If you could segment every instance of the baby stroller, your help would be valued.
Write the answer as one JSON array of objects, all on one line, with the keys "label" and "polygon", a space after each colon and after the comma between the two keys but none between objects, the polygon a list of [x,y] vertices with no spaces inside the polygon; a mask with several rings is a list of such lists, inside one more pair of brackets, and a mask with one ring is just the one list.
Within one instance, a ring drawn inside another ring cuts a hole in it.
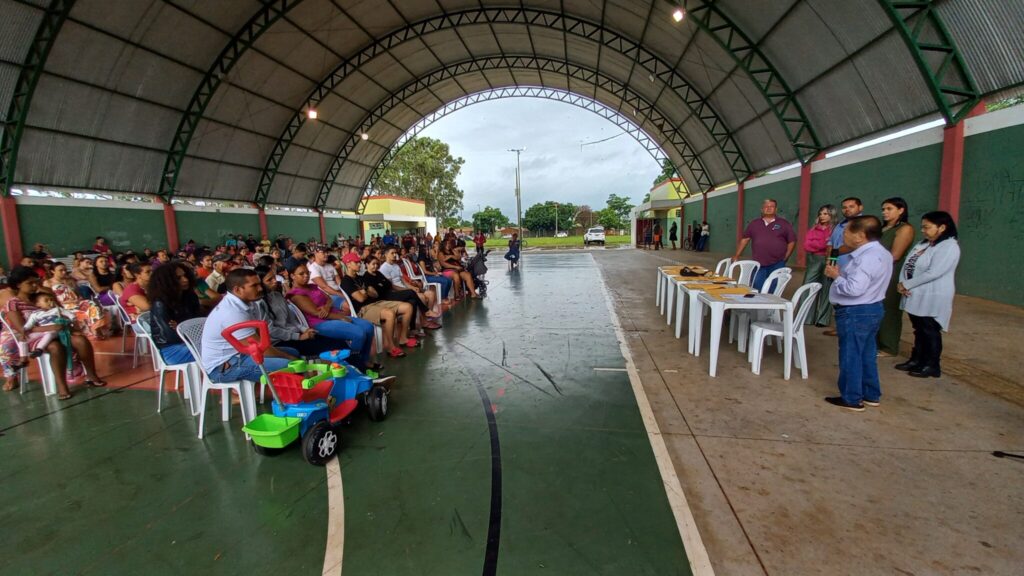
[{"label": "baby stroller", "polygon": [[466,270],[470,273],[477,288],[480,297],[486,297],[487,289],[487,283],[485,276],[488,270],[486,264],[487,256],[492,250],[486,250],[485,252],[476,254],[467,261],[465,266]]}]

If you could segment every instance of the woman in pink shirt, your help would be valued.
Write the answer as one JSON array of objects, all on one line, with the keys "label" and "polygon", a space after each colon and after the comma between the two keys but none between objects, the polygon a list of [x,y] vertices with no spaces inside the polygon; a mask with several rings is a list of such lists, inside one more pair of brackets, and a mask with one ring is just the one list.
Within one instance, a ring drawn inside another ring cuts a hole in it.
[{"label": "woman in pink shirt", "polygon": [[804,247],[807,257],[804,284],[815,282],[822,284],[822,291],[819,296],[814,309],[807,316],[804,324],[814,324],[818,326],[826,326],[831,322],[832,308],[828,298],[827,293],[831,280],[824,275],[824,270],[827,263],[826,247],[833,229],[838,222],[838,210],[831,203],[819,207],[817,220],[813,227],[808,230],[804,242]]}]

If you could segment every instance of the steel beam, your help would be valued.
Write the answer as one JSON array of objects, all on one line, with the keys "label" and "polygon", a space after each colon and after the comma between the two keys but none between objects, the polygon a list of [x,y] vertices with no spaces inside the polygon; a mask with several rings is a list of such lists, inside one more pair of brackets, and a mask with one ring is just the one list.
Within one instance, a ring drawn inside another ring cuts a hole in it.
[{"label": "steel beam", "polygon": [[41,76],[51,49],[73,5],[76,0],[52,0],[43,13],[35,35],[19,74],[3,124],[0,139],[0,195],[9,197],[11,187],[14,182],[18,153],[35,89]]},{"label": "steel beam", "polygon": [[619,82],[593,69],[571,64],[561,60],[528,56],[499,56],[469,60],[453,64],[436,69],[409,83],[390,96],[362,120],[358,129],[340,148],[325,176],[315,206],[320,211],[326,207],[327,198],[336,178],[353,150],[361,141],[360,133],[371,133],[374,124],[386,116],[392,109],[411,97],[437,83],[471,73],[497,69],[543,71],[566,76],[608,92],[619,98],[622,106],[627,106],[634,110],[640,126],[646,121],[663,136],[662,142],[674,148],[683,160],[685,167],[700,191],[708,189],[714,184],[703,163],[687,142],[680,127],[665,117],[647,100]]},{"label": "steel beam", "polygon": [[[711,0],[683,0],[682,4],[686,12],[686,20],[692,22],[716,41],[734,60],[740,69],[744,71],[763,95],[780,123],[798,159],[803,163],[810,161],[822,147],[811,124],[794,93],[790,88],[783,77],[755,42]],[[665,2],[670,6],[674,6],[675,2]]]},{"label": "steel beam", "polygon": [[221,82],[228,74],[241,57],[255,42],[259,37],[290,10],[303,0],[263,0],[263,6],[229,41],[201,80],[182,116],[168,151],[160,181],[159,196],[168,204],[176,192],[176,184],[190,143],[197,127]]},{"label": "steel beam", "polygon": [[[478,103],[497,99],[523,97],[547,99],[567,103],[592,112],[614,123],[636,140],[660,164],[667,159],[678,173],[678,167],[668,159],[659,145],[631,120],[612,109],[588,97],[559,89],[539,87],[518,86],[488,90],[464,96],[446,104],[437,110],[421,119],[396,141],[371,174],[363,189],[357,212],[362,213],[370,196],[375,192],[375,185],[381,174],[394,159],[405,144],[432,123],[456,111]],[[330,178],[332,182],[336,174]]]},{"label": "steel beam", "polygon": [[954,41],[936,8],[933,0],[900,1],[896,0],[878,0],[880,4],[905,42],[948,126],[954,125],[970,113],[982,97]]},{"label": "steel beam", "polygon": [[750,172],[749,165],[725,122],[702,95],[668,63],[642,46],[612,30],[591,22],[549,11],[517,8],[479,9],[461,11],[428,18],[396,30],[366,46],[351,57],[341,62],[311,91],[303,105],[296,110],[270,153],[254,199],[258,205],[265,205],[276,173],[291,143],[306,120],[305,110],[314,108],[336,88],[363,65],[398,45],[421,36],[439,31],[474,25],[514,24],[545,27],[570,35],[592,41],[618,52],[664,83],[679,96],[691,113],[707,131],[720,150],[737,179],[747,176]]}]

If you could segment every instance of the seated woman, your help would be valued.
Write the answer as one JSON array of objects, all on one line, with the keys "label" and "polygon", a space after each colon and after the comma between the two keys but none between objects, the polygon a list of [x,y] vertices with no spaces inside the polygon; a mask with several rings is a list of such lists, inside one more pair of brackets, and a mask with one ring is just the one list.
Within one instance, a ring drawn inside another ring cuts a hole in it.
[{"label": "seated woman", "polygon": [[[17,387],[17,373],[25,361],[19,352],[18,340],[27,341],[29,350],[35,350],[46,334],[60,329],[60,326],[35,326],[28,331],[24,328],[28,316],[39,309],[31,303],[33,295],[39,291],[40,283],[38,276],[31,268],[19,266],[10,271],[8,282],[13,294],[4,307],[8,322],[15,333],[5,330],[0,335],[0,363],[8,380],[5,389]],[[67,353],[64,346],[56,339],[39,348],[50,354],[51,367],[54,374],[59,400],[66,400],[71,398],[67,380]],[[107,386],[98,376],[95,369],[93,349],[90,342],[81,333],[72,332],[70,336],[70,347],[85,369],[87,379],[86,384],[93,387]]]},{"label": "seated woman", "polygon": [[91,300],[80,298],[74,289],[68,276],[67,267],[64,263],[58,262],[54,266],[50,277],[44,282],[44,286],[52,292],[62,307],[75,313],[75,317],[86,336],[104,340],[109,336],[111,319],[108,312]]},{"label": "seated woman", "polygon": [[201,316],[199,299],[194,290],[196,279],[191,269],[182,262],[174,261],[159,267],[152,273],[146,286],[146,296],[150,305],[150,329],[152,340],[166,364],[171,365],[191,362],[195,359],[176,331],[177,325],[187,320]]},{"label": "seated woman", "polygon": [[450,306],[451,302],[453,282],[451,278],[444,276],[436,266],[436,262],[432,259],[426,246],[424,246],[419,250],[408,254],[406,259],[414,270],[418,270],[426,278],[427,282],[434,283],[439,283],[441,286],[442,298],[444,306]]},{"label": "seated woman", "polygon": [[[476,293],[476,287],[471,274],[463,267],[459,253],[453,241],[450,240],[445,242],[442,246],[439,259],[440,264],[445,275],[453,279],[458,278],[456,284],[457,299],[461,298],[465,296],[466,290],[473,299],[481,298]],[[465,287],[465,290],[459,290],[460,285]]]},{"label": "seated woman", "polygon": [[98,299],[102,306],[110,306],[114,304],[114,297],[110,292],[115,281],[114,270],[111,268],[109,259],[102,256],[95,259],[93,266],[88,275],[88,283],[98,296]]},{"label": "seated woman", "polygon": [[310,283],[309,271],[304,259],[292,263],[290,274],[293,286],[286,296],[302,312],[308,324],[318,334],[336,340],[349,341],[351,350],[358,355],[354,364],[358,367],[369,362],[374,335],[374,327],[369,321],[353,317],[339,309],[334,307],[331,299],[314,284]]},{"label": "seated woman", "polygon": [[[409,327],[413,313],[413,307],[407,303],[384,300],[370,277],[357,275],[362,263],[357,254],[351,252],[342,259],[346,271],[341,281],[341,287],[350,296],[356,313],[363,319],[382,327],[383,347],[391,358],[405,357],[405,352],[395,345],[395,341],[409,344]],[[367,264],[367,271],[376,270],[380,263],[372,258]],[[391,285],[384,278],[385,285]],[[414,339],[411,344],[417,345]]]},{"label": "seated woman", "polygon": [[150,302],[146,294],[146,287],[149,282],[152,270],[151,265],[147,262],[137,262],[129,265],[126,269],[131,276],[133,280],[125,285],[118,301],[133,322],[141,313],[150,310]]},{"label": "seated woman", "polygon": [[[341,349],[351,349],[349,340],[331,338],[319,333],[314,328],[308,328],[298,320],[289,308],[276,273],[270,266],[257,266],[255,270],[263,285],[263,299],[259,306],[259,318],[267,322],[273,345],[277,347],[288,347],[296,350],[304,357],[317,356],[323,352]],[[381,365],[367,362],[368,358],[362,356],[365,342],[372,342],[372,331],[369,338],[364,341],[362,348],[354,350],[348,361],[359,370],[379,370]]]},{"label": "seated woman", "polygon": [[75,263],[75,267],[70,272],[71,278],[74,282],[76,293],[82,298],[92,298],[91,282],[90,280],[93,270],[93,263],[91,259],[87,258],[82,258]]}]

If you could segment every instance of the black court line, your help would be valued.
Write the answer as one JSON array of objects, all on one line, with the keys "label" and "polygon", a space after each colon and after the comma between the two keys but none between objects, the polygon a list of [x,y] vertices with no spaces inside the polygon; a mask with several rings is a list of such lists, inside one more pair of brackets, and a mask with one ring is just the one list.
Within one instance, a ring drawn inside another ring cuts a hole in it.
[{"label": "black court line", "polygon": [[18,423],[9,426],[5,428],[0,429],[0,435],[21,426],[50,416],[57,413],[109,395],[119,393],[123,390],[127,389],[142,383],[152,378],[152,376],[147,376],[141,380],[122,386],[108,389],[103,393],[92,395],[82,401],[64,405],[57,409],[39,415]]},{"label": "black court line", "polygon": [[490,507],[487,542],[482,572],[482,576],[495,576],[497,572],[501,525],[502,491],[502,468],[499,437],[497,425],[491,401],[479,377],[470,369],[463,364],[464,371],[472,380],[479,394],[486,417],[490,439],[491,457],[491,490]]}]

